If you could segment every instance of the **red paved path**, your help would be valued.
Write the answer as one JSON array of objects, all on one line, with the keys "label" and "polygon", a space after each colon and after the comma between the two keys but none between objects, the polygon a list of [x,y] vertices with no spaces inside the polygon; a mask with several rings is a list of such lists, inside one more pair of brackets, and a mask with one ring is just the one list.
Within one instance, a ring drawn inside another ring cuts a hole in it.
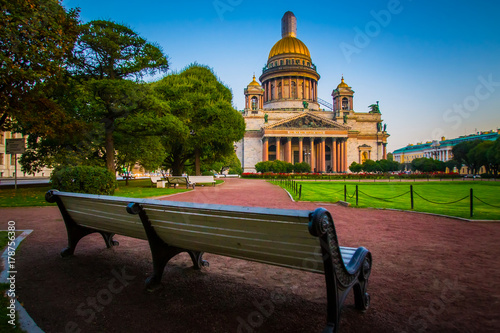
[{"label": "red paved path", "polygon": [[[323,276],[206,254],[211,266],[198,272],[191,269],[187,256],[183,255],[173,260],[166,270],[163,280],[166,289],[155,295],[143,293],[143,281],[151,271],[151,256],[146,242],[119,236],[120,246],[107,251],[100,236],[92,235],[82,240],[76,251],[76,256],[68,260],[61,259],[57,253],[66,245],[66,233],[59,211],[54,207],[39,208],[12,208],[0,210],[2,229],[6,229],[6,221],[15,220],[18,229],[35,229],[17,252],[17,294],[29,313],[46,332],[135,332],[237,332],[242,321],[254,320],[256,332],[320,332],[324,324],[326,307]],[[500,332],[499,314],[500,310],[500,224],[467,223],[452,219],[404,212],[349,208],[332,205],[326,205],[334,217],[341,244],[348,246],[363,245],[372,251],[374,262],[369,288],[372,298],[371,308],[362,315],[352,308],[350,297],[342,315],[341,332],[415,332],[419,331],[446,332]],[[319,205],[311,203],[292,203],[284,191],[261,180],[229,179],[224,185],[205,188],[166,198],[170,200],[286,208],[313,209]],[[112,282],[115,276],[112,272],[123,270],[132,278],[124,288]],[[256,304],[267,304],[269,313],[262,322]],[[284,304],[275,303],[269,308],[269,302],[276,293],[287,300]],[[93,303],[99,298],[105,306]]]}]

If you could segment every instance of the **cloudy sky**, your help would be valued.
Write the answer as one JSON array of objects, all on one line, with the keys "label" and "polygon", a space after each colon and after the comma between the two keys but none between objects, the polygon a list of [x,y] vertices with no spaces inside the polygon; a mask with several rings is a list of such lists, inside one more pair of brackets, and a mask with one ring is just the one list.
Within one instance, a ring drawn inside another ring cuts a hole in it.
[{"label": "cloudy sky", "polygon": [[369,111],[367,106],[379,100],[383,119],[390,134],[388,149],[391,151],[410,144],[442,137],[451,138],[479,131],[495,130],[500,127],[500,21],[498,17],[500,2],[487,0],[465,1],[390,0],[386,1],[314,1],[206,0],[195,1],[63,0],[65,8],[79,7],[81,20],[87,22],[96,19],[107,19],[128,25],[149,41],[160,45],[169,58],[171,70],[180,70],[194,61],[212,67],[221,80],[233,90],[235,107],[240,110],[244,107],[243,89],[251,82],[254,73],[259,77],[272,47],[281,37],[281,17],[288,10],[293,11],[298,21],[298,36],[308,47],[321,78],[319,82],[319,97],[331,102],[331,92],[338,84],[342,75],[355,92],[354,109],[358,112]]}]

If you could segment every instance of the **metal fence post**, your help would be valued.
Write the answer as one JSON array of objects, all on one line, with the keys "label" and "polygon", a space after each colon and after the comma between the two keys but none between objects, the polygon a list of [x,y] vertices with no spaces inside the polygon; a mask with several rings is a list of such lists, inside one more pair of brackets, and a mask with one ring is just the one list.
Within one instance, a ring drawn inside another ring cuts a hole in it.
[{"label": "metal fence post", "polygon": [[473,215],[473,190],[471,187],[470,192],[470,216],[472,219]]},{"label": "metal fence post", "polygon": [[346,184],[344,184],[344,200],[346,203],[347,199],[347,191]]},{"label": "metal fence post", "polygon": [[356,185],[356,206],[358,206],[358,185]]},{"label": "metal fence post", "polygon": [[411,204],[411,208],[413,211],[414,207],[414,198],[413,189],[413,185],[410,185],[410,190]]},{"label": "metal fence post", "polygon": [[302,185],[303,184],[300,184],[299,191],[299,201],[301,199]]}]

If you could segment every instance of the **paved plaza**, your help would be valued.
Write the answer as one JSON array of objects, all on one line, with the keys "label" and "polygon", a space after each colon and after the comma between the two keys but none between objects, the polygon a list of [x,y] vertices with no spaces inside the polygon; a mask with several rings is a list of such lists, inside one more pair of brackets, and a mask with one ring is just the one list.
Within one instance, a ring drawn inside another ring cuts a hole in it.
[{"label": "paved plaza", "polygon": [[[151,254],[146,241],[117,236],[120,246],[107,250],[100,235],[90,235],[80,242],[72,259],[62,259],[58,254],[66,245],[66,231],[58,207],[1,208],[2,221],[15,220],[17,229],[33,229],[32,233],[20,246],[17,253],[17,295],[30,315],[45,332],[99,332],[250,332],[250,328],[257,332],[321,332],[326,320],[325,280],[321,275],[207,254],[210,267],[197,271],[193,270],[188,255],[182,254],[170,262],[163,277],[164,289],[155,294],[144,293],[144,281],[152,271]],[[365,314],[354,309],[352,296],[348,298],[341,317],[341,332],[414,332],[424,329],[435,332],[494,332],[499,330],[500,290],[498,259],[500,255],[500,225],[492,223],[469,223],[453,219],[414,213],[368,209],[358,209],[329,204],[301,203],[292,202],[284,190],[259,179],[227,179],[224,184],[213,187],[198,187],[193,191],[162,198],[166,200],[312,210],[322,205],[332,213],[341,245],[349,246],[366,246],[373,254],[373,268],[368,291],[371,295],[371,306]]]}]

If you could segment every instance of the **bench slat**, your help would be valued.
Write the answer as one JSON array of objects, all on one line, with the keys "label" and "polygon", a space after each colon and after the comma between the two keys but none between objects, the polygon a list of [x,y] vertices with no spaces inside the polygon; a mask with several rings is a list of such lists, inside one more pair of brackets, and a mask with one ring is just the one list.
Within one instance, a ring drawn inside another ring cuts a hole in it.
[{"label": "bench slat", "polygon": [[87,227],[108,232],[141,239],[147,239],[143,226],[138,217],[123,213],[125,203],[120,204],[116,202],[107,202],[103,200],[98,202],[68,197],[62,197],[63,204],[70,215],[77,224]]}]

